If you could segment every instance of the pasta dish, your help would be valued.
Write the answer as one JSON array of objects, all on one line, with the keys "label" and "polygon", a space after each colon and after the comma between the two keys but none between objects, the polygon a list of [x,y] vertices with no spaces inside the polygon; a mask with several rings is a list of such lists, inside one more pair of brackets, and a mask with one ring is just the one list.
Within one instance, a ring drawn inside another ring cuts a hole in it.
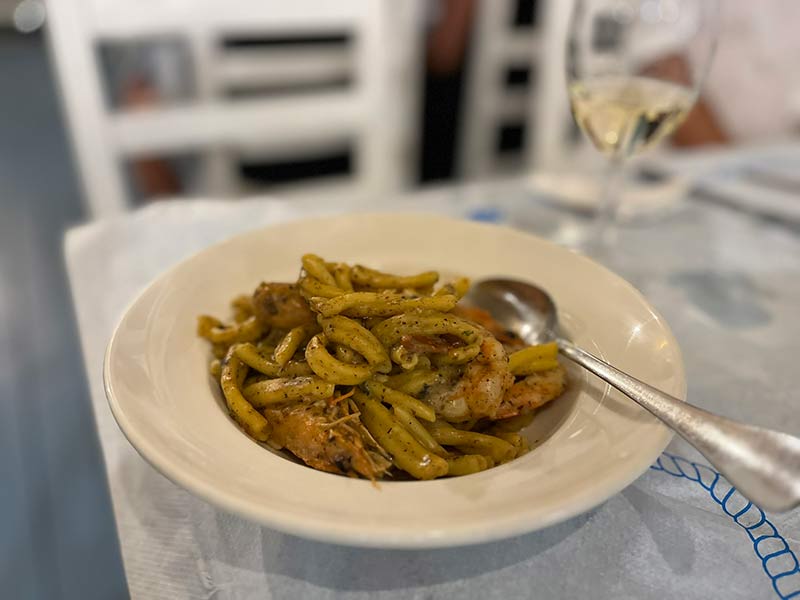
[{"label": "pasta dish", "polygon": [[252,295],[236,296],[231,303],[232,319],[226,323],[205,314],[198,318],[198,334],[209,341],[214,355],[209,371],[220,386],[231,418],[254,440],[291,453],[310,467],[332,473],[371,479],[392,478],[429,479],[475,473],[514,459],[529,450],[521,430],[530,422],[536,409],[562,395],[566,385],[565,369],[558,363],[556,343],[527,346],[520,338],[502,328],[487,312],[458,303],[469,289],[467,278],[439,285],[439,273],[430,271],[409,276],[393,275],[358,265],[328,262],[313,254],[303,256],[300,276],[296,283],[261,283]]}]

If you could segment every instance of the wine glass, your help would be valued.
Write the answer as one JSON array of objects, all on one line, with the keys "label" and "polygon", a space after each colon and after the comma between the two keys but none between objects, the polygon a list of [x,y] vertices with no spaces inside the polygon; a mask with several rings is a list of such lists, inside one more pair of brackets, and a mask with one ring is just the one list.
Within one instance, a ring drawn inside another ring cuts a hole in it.
[{"label": "wine glass", "polygon": [[610,253],[616,239],[618,214],[623,177],[623,165],[626,159],[655,145],[678,127],[696,103],[702,83],[709,69],[716,45],[718,8],[715,0],[575,0],[567,37],[566,65],[568,92],[574,118],[593,145],[610,159],[593,229],[587,237],[585,250],[601,257]]}]

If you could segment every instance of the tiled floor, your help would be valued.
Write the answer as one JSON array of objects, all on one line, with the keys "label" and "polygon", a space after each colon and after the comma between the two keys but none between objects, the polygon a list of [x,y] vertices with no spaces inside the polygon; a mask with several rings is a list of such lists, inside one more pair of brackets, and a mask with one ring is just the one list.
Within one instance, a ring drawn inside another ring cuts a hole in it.
[{"label": "tiled floor", "polygon": [[110,504],[89,401],[61,251],[63,230],[84,218],[43,38],[0,31],[0,278],[0,595],[8,599],[59,599],[119,598],[127,595]]}]

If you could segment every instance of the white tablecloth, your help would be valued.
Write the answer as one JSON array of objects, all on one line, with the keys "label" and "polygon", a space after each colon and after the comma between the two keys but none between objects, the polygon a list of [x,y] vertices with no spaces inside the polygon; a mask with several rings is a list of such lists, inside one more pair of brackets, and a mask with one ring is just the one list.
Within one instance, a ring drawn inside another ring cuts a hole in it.
[{"label": "white tablecloth", "polygon": [[[386,551],[353,549],[293,538],[227,514],[175,486],[148,465],[125,440],[109,412],[103,390],[101,371],[106,342],[125,308],[151,279],[192,252],[241,231],[310,214],[341,212],[359,207],[321,202],[283,202],[265,199],[242,202],[184,202],[155,204],[119,219],[82,226],[67,233],[65,249],[94,409],[104,456],[128,583],[132,598],[296,599],[351,598],[481,599],[540,598],[742,598],[800,598],[800,512],[770,516],[751,506],[683,442],[676,440],[653,467],[630,487],[590,512],[553,527],[507,541],[466,548],[428,551]],[[800,395],[797,391],[797,358],[800,353],[800,235],[795,227],[765,222],[718,206],[689,203],[653,221],[624,229],[617,268],[635,282],[665,315],[682,346],[688,370],[690,401],[736,418],[800,435]],[[391,203],[360,207],[369,210],[424,210],[510,223],[546,236],[558,235],[573,217],[541,201],[517,183],[427,192]]]}]

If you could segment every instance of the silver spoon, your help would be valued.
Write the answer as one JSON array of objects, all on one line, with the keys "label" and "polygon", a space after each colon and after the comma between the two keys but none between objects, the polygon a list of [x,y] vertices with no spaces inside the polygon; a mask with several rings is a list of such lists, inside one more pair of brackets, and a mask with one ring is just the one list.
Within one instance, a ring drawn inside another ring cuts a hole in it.
[{"label": "silver spoon", "polygon": [[787,434],[736,422],[698,408],[660,391],[614,367],[558,336],[556,307],[549,295],[535,286],[514,280],[494,279],[481,281],[473,285],[464,301],[488,311],[501,325],[517,334],[530,345],[555,340],[561,353],[599,377],[645,408],[697,449],[745,496],[760,507],[773,511],[788,511],[800,505],[800,439]]}]

